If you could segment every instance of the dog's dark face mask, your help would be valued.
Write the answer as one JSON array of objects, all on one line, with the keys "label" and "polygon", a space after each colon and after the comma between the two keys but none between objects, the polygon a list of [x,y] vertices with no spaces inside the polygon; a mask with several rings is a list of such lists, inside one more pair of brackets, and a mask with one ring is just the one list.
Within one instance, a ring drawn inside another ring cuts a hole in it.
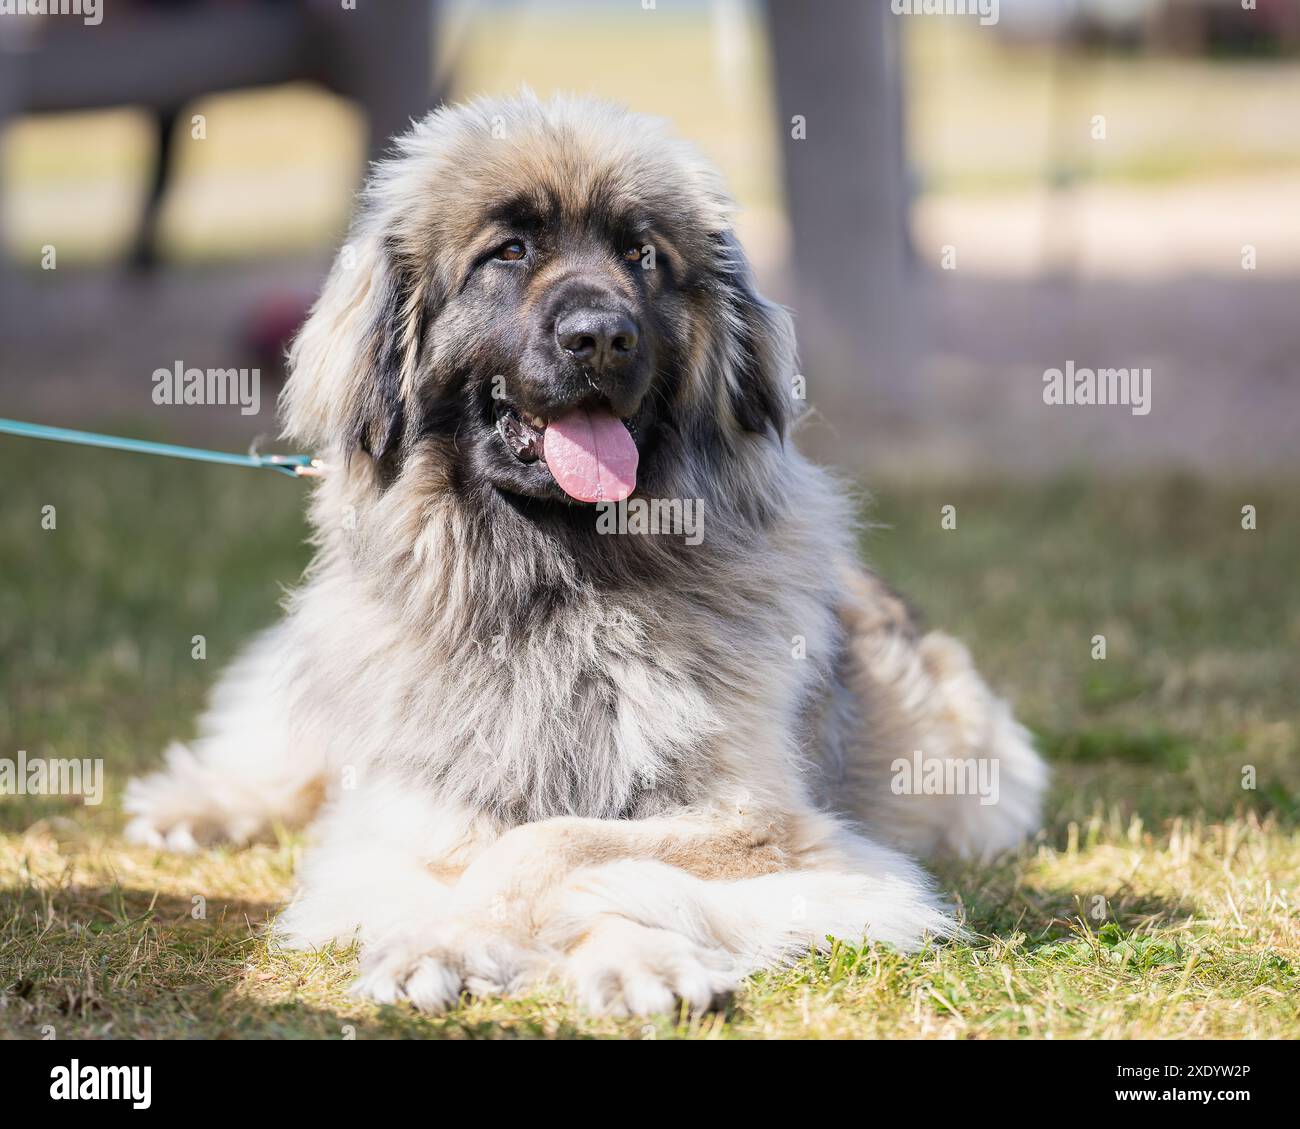
[{"label": "dog's dark face mask", "polygon": [[424,433],[454,439],[462,484],[471,489],[489,488],[512,495],[570,504],[623,500],[650,475],[660,429],[670,423],[666,409],[673,401],[670,373],[681,372],[689,323],[678,271],[656,233],[641,218],[592,208],[579,216],[566,216],[560,207],[511,202],[494,210],[483,225],[456,292],[449,296],[430,328],[432,362],[438,376],[435,395],[424,406]]},{"label": "dog's dark face mask", "polygon": [[[396,442],[389,455],[420,439],[442,439],[452,462],[452,484],[470,496],[482,494],[572,508],[672,490],[685,445],[701,462],[720,457],[738,432],[782,436],[785,419],[773,384],[765,314],[772,309],[754,292],[742,254],[730,236],[675,230],[670,218],[639,215],[589,203],[577,216],[558,205],[510,202],[487,214],[452,283],[423,327],[418,365],[421,389],[404,443]],[[720,399],[724,362],[732,364],[734,391]],[[710,364],[692,371],[692,355],[710,357]]]}]

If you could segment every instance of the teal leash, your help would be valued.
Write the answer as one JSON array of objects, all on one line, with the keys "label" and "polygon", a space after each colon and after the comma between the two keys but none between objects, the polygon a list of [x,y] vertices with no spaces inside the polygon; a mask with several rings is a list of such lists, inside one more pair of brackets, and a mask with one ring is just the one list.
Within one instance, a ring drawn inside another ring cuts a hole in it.
[{"label": "teal leash", "polygon": [[291,477],[319,477],[324,469],[319,461],[307,455],[283,455],[237,454],[47,426],[0,418],[0,432],[17,436],[221,464],[274,470]]}]

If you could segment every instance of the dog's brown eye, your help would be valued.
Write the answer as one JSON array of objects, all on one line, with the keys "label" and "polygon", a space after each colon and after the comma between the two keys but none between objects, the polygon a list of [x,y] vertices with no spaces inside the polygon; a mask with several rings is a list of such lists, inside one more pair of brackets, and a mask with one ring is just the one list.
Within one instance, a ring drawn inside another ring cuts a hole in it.
[{"label": "dog's brown eye", "polygon": [[630,245],[623,251],[622,256],[627,262],[639,262],[642,256],[642,252],[640,247],[636,245]]},{"label": "dog's brown eye", "polygon": [[526,246],[520,241],[515,240],[506,244],[497,251],[496,258],[505,261],[517,261],[523,259],[526,254]]}]

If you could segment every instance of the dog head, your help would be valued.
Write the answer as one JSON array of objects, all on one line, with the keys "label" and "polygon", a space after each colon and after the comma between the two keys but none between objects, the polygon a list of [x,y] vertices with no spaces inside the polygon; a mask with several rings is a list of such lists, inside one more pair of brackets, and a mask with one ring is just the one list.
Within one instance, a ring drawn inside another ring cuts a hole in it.
[{"label": "dog head", "polygon": [[363,475],[376,491],[392,486],[417,453],[437,454],[447,487],[484,503],[573,506],[640,493],[693,496],[766,448],[780,450],[789,420],[794,341],[787,313],[760,297],[731,227],[731,204],[712,169],[655,121],[596,101],[523,97],[436,110],[395,143],[394,154],[376,167],[357,220],[293,349],[282,408],[288,434],[325,452],[342,473]]}]

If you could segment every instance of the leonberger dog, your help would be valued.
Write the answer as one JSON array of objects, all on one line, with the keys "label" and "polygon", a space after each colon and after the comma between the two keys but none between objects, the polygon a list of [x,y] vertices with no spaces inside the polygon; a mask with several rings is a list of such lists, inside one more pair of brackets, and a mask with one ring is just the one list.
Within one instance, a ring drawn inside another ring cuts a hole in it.
[{"label": "leonberger dog", "polygon": [[439,109],[414,126],[375,169],[354,226],[293,349],[281,407],[287,435],[318,452],[325,469],[310,502],[316,555],[279,625],[260,636],[219,682],[195,744],[169,748],[164,770],[129,787],[132,838],[181,850],[313,821],[295,897],[273,928],[285,945],[361,942],[360,994],[440,1011],[469,994],[514,993],[554,979],[590,1010],[619,1014],[707,1008],[751,972],[826,947],[828,936],[912,948],[959,931],[917,858],[946,854],[982,857],[1012,846],[1036,827],[1045,772],[1025,732],[952,637],[918,630],[905,604],[857,561],[858,513],[847,490],[799,454],[790,434],[800,412],[791,316],[761,296],[732,227],[733,206],[713,168],[657,122],[593,100],[521,97]]}]

